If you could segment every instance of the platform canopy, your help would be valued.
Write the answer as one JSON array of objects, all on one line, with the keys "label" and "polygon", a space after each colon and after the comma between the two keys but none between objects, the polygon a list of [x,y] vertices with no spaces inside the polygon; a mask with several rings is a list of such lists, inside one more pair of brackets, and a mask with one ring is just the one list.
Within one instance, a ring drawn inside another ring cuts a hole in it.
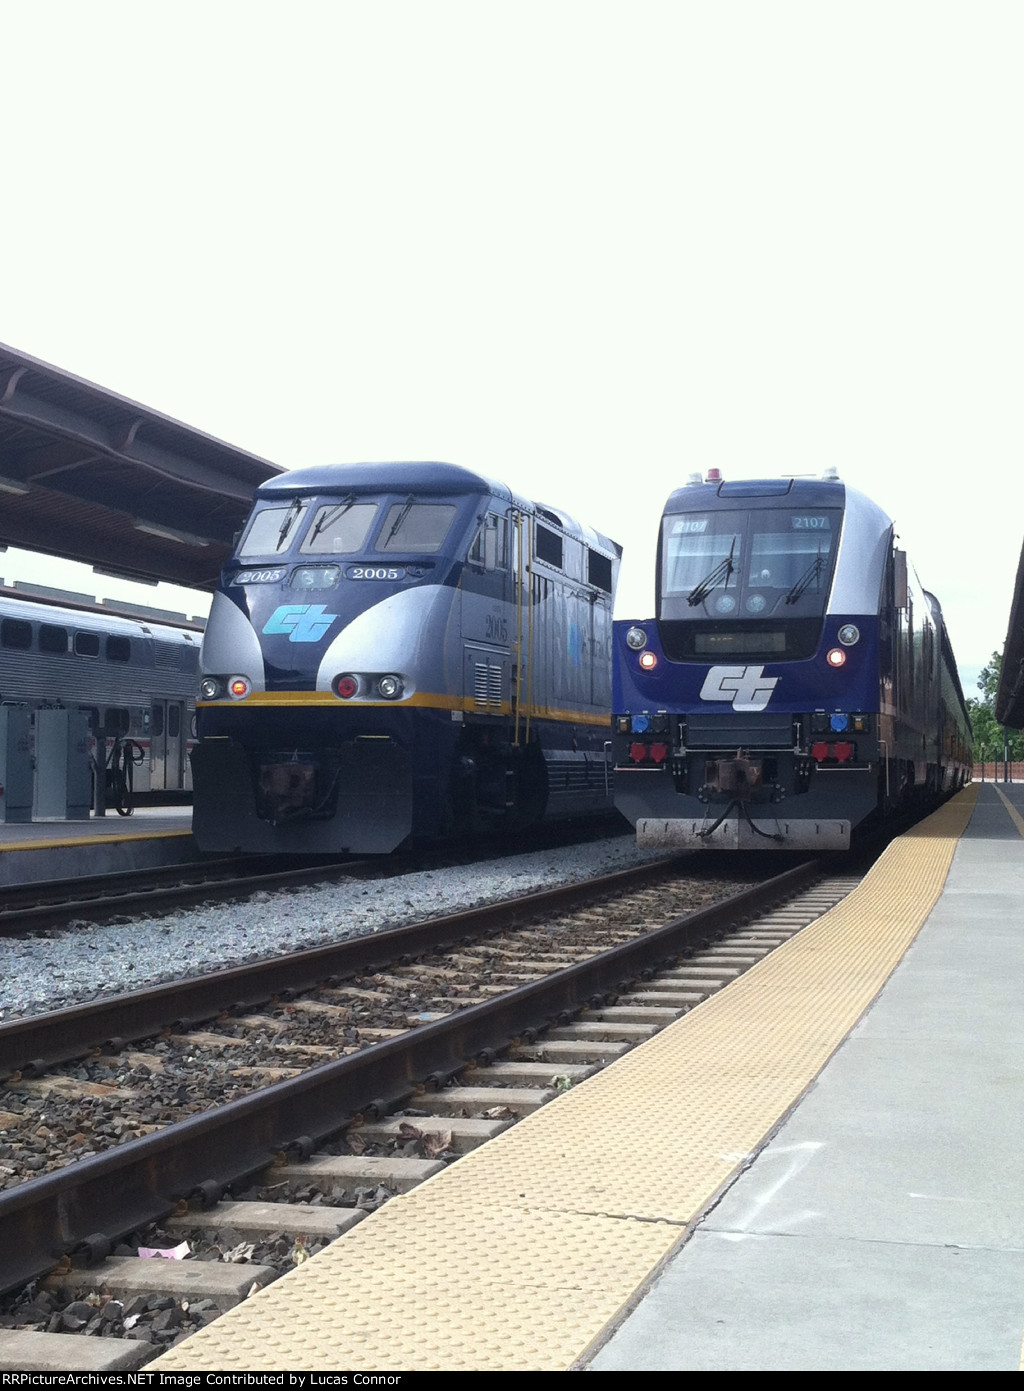
[{"label": "platform canopy", "polygon": [[996,694],[995,709],[996,720],[1002,725],[1017,729],[1024,729],[1024,547],[1017,572],[999,682]]},{"label": "platform canopy", "polygon": [[0,344],[0,543],[85,562],[104,571],[134,579],[159,580],[211,591],[259,484],[282,471],[279,467],[96,385]]}]

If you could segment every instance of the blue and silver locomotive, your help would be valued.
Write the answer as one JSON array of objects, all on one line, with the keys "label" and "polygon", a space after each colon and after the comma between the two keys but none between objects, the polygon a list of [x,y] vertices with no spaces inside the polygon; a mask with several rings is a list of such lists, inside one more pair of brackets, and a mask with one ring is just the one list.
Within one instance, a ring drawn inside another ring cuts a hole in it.
[{"label": "blue and silver locomotive", "polygon": [[673,848],[847,849],[854,828],[908,803],[927,804],[959,788],[970,776],[970,725],[939,603],[918,585],[905,553],[896,547],[892,521],[871,501],[829,471],[821,480],[723,481],[715,470],[672,494],[663,510],[657,554],[656,615],[651,621],[615,623],[613,705],[616,805],[635,824],[640,845]]},{"label": "blue and silver locomotive", "polygon": [[459,467],[438,462],[318,467],[284,474],[263,484],[212,605],[202,648],[197,745],[193,754],[195,836],[203,850],[387,853],[406,839],[610,810],[611,611],[619,557],[617,545],[558,511],[520,498],[506,487]]}]

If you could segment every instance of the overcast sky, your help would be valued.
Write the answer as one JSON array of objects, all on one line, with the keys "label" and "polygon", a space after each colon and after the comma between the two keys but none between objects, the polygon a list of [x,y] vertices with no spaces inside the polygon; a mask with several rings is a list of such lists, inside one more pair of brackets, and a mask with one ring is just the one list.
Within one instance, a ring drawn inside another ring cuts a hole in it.
[{"label": "overcast sky", "polygon": [[[163,5],[107,0],[0,0],[4,53],[0,340],[287,467],[360,460],[444,459],[487,473],[606,532],[627,548],[616,615],[642,618],[653,608],[653,545],[663,500],[693,470],[719,466],[728,478],[839,470],[892,515],[923,583],[940,597],[968,695],[987,656],[1003,642],[1024,530],[1024,9],[1019,0],[515,0],[202,0]],[[0,561],[4,576],[114,593],[115,584],[9,552]]]}]

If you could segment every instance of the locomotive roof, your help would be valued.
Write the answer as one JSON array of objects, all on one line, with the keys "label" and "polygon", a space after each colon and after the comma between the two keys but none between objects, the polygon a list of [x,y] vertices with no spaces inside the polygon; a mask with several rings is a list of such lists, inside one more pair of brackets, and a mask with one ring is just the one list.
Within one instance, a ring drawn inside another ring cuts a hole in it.
[{"label": "locomotive roof", "polygon": [[336,464],[293,470],[265,481],[257,490],[257,497],[271,497],[281,494],[333,492],[337,490],[366,489],[394,492],[412,490],[422,493],[448,494],[461,492],[494,494],[512,501],[511,491],[503,484],[460,466],[441,462],[396,461]]},{"label": "locomotive roof", "polygon": [[395,461],[329,465],[293,470],[267,480],[257,489],[256,500],[305,494],[310,495],[361,490],[447,495],[465,493],[493,496],[539,516],[588,542],[620,556],[622,547],[599,532],[578,522],[559,508],[530,501],[511,491],[505,484],[458,465],[429,461]]},{"label": "locomotive roof", "polygon": [[673,491],[665,505],[665,512],[721,507],[726,508],[762,503],[767,506],[792,504],[802,506],[844,506],[847,486],[839,480],[792,478],[770,478],[757,480],[716,480],[704,483],[695,483]]}]

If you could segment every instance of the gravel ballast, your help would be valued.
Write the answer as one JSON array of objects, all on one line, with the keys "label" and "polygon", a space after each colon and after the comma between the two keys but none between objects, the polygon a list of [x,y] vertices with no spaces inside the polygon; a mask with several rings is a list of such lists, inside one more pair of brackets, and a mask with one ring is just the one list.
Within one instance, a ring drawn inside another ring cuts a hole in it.
[{"label": "gravel ballast", "polygon": [[103,997],[377,932],[629,868],[660,858],[658,852],[640,852],[630,834],[527,854],[373,880],[357,879],[256,894],[246,902],[210,904],[160,917],[94,925],[80,923],[39,935],[5,938],[0,943],[4,982],[0,1022],[71,1006]]}]

